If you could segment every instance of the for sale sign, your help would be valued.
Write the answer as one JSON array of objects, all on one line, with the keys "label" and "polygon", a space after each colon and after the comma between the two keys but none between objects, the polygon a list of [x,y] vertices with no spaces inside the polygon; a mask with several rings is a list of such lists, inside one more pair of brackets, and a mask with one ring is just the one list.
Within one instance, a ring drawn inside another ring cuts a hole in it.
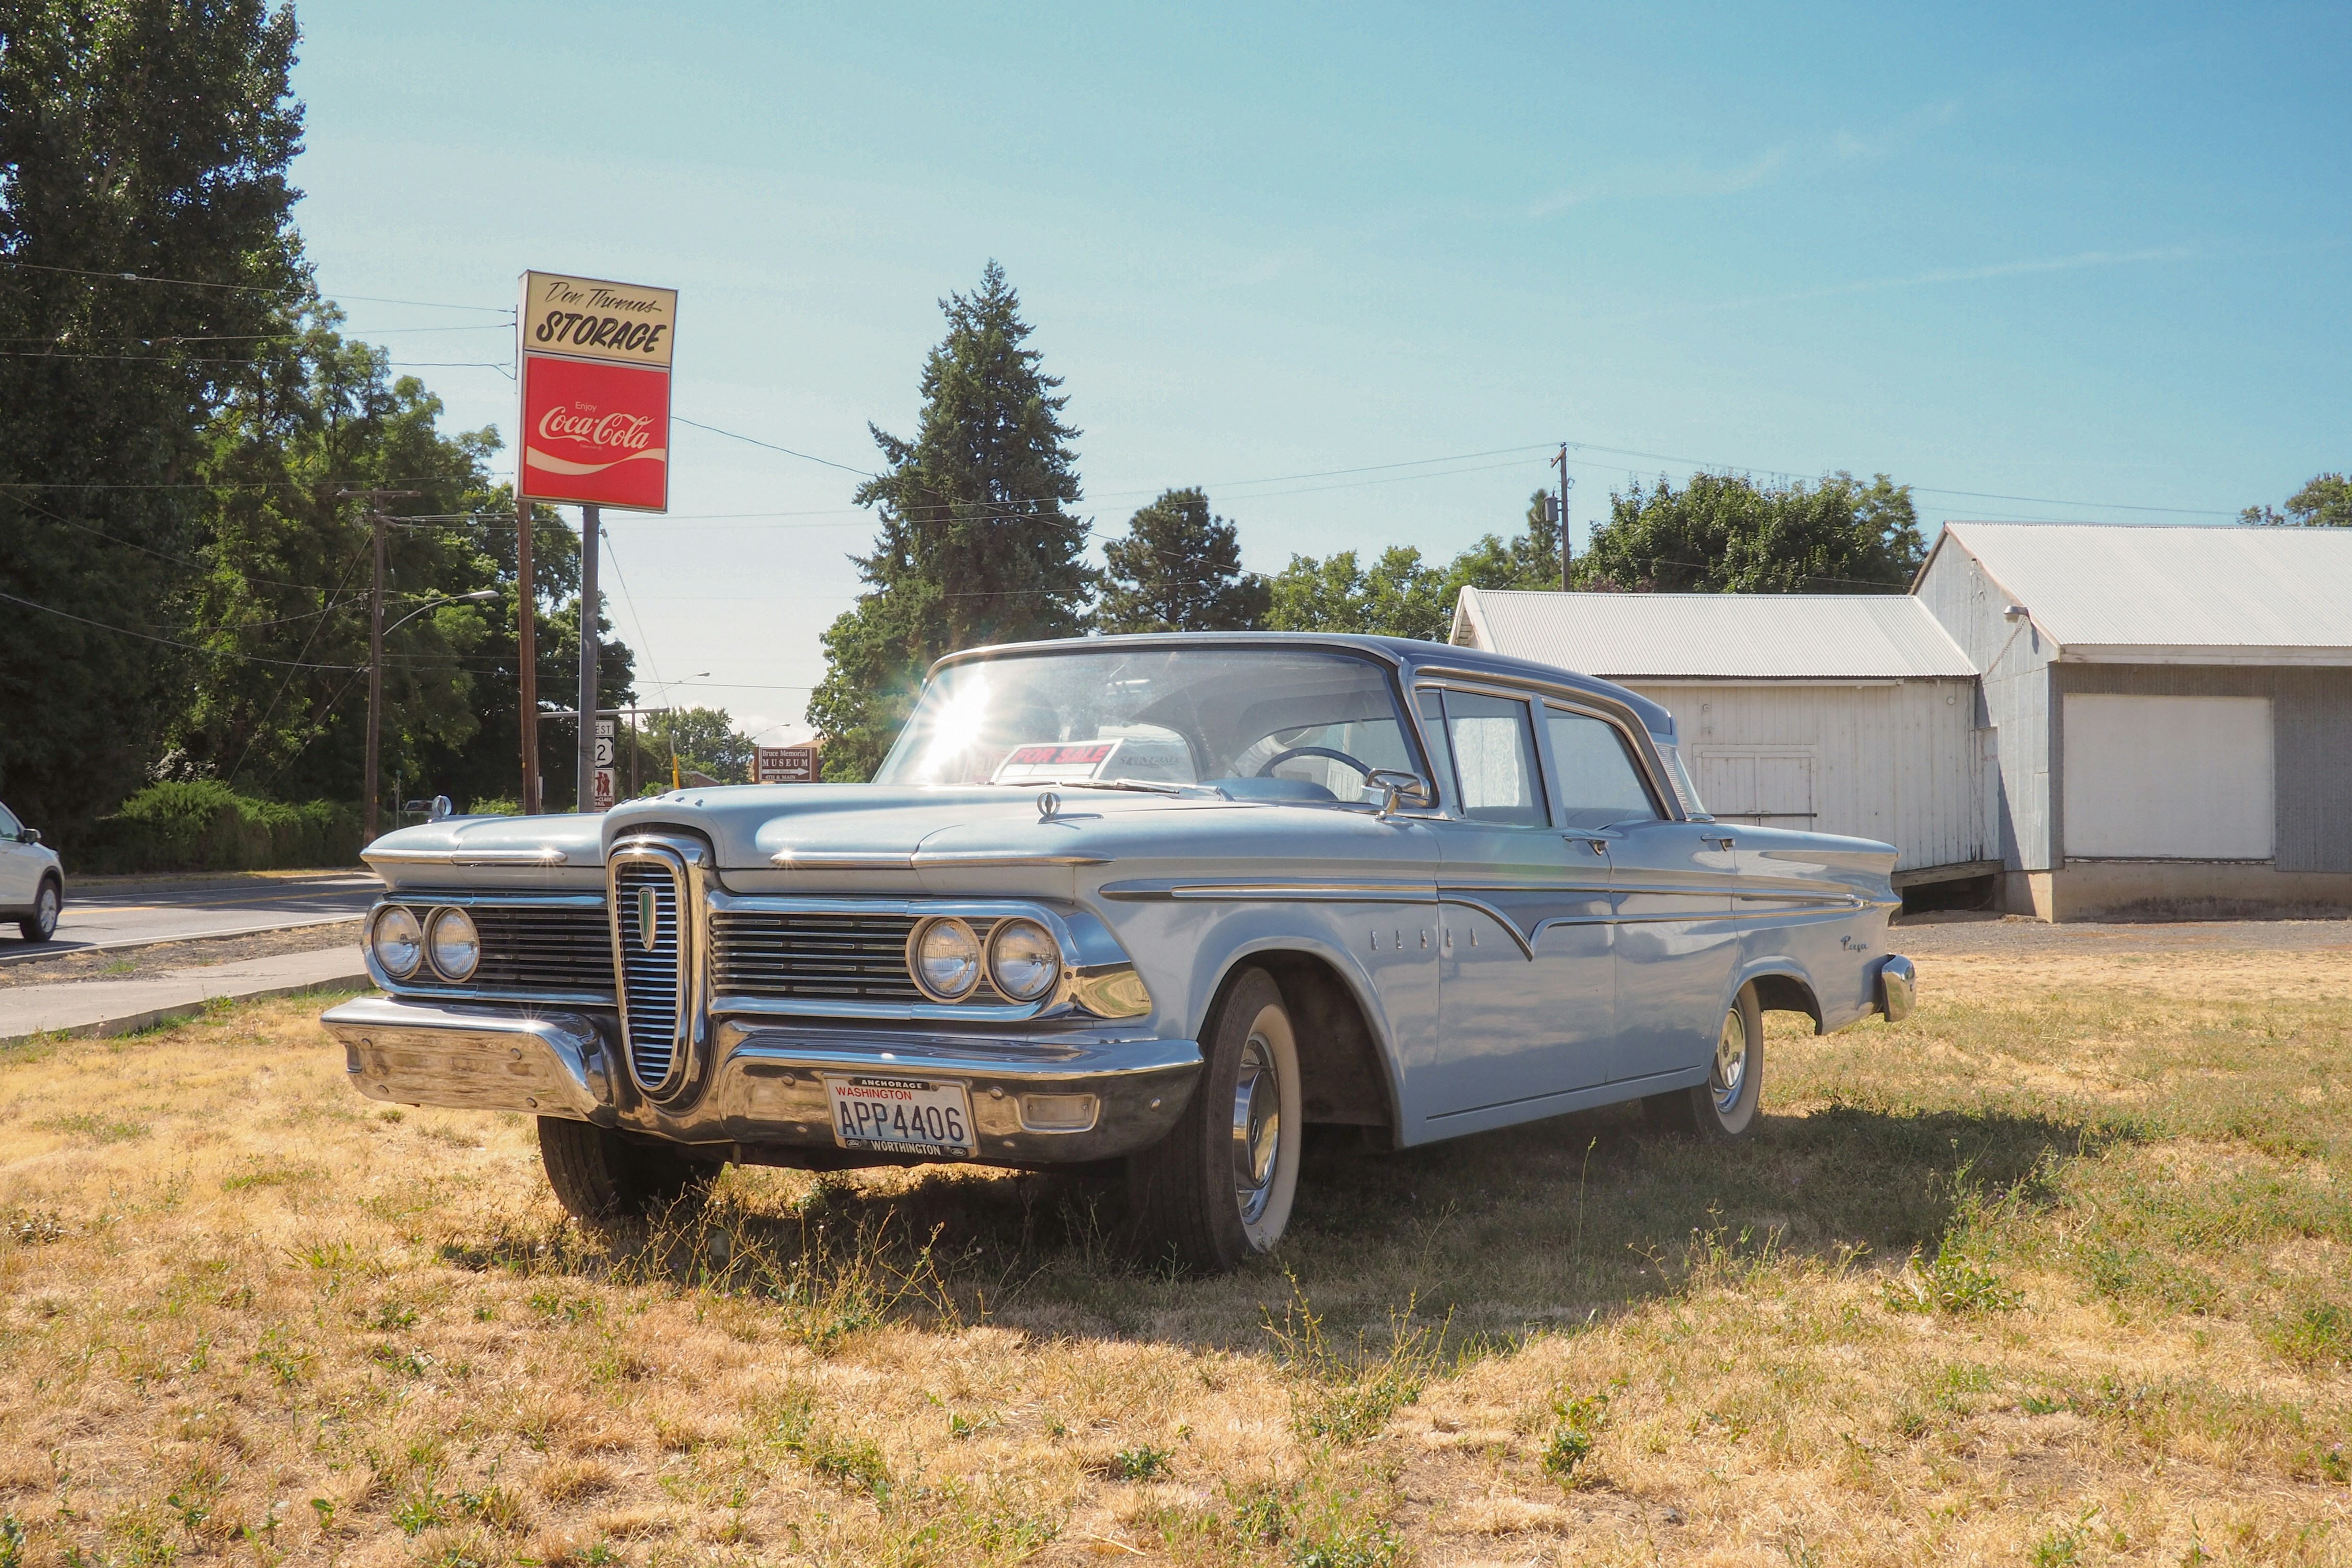
[{"label": "for sale sign", "polygon": [[524,498],[661,512],[667,507],[670,371],[674,344],[677,291],[532,271],[522,279],[519,378],[522,396],[520,487]]}]

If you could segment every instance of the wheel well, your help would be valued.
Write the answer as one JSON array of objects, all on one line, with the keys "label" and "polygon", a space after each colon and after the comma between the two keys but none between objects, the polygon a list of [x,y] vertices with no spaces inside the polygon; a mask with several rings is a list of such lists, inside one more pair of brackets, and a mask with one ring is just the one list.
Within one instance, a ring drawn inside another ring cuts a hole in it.
[{"label": "wheel well", "polygon": [[1757,975],[1749,983],[1756,990],[1759,1010],[1796,1012],[1811,1018],[1817,1033],[1821,1030],[1822,1018],[1820,1004],[1808,984],[1795,976],[1782,973]]},{"label": "wheel well", "polygon": [[1302,1078],[1302,1108],[1307,1122],[1393,1128],[1395,1124],[1389,1081],[1366,1017],[1353,993],[1324,960],[1311,954],[1278,952],[1253,954],[1246,962],[1265,970],[1276,981],[1292,1015]]}]

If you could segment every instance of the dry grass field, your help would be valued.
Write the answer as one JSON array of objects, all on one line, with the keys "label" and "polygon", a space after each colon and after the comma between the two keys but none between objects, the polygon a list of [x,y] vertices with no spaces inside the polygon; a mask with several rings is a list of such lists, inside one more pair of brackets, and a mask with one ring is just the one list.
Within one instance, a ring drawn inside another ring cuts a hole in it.
[{"label": "dry grass field", "polygon": [[772,1171],[730,1172],[709,1205],[647,1233],[599,1240],[565,1223],[543,1187],[527,1121],[379,1108],[350,1093],[310,1001],[227,1009],[146,1037],[0,1051],[0,1568],[161,1568],[167,1563],[488,1564],[1184,1563],[1366,1568],[1392,1563],[2352,1563],[2352,951],[2141,951],[2117,943],[1928,956],[1917,1016],[1822,1040],[1775,1028],[1761,1137],[1730,1152],[1658,1141],[1617,1111],[1386,1156],[1338,1138],[1312,1151],[1294,1239],[1280,1259],[1219,1281],[1174,1280],[1120,1260],[1116,1193],[1066,1181],[938,1170],[821,1179]]}]

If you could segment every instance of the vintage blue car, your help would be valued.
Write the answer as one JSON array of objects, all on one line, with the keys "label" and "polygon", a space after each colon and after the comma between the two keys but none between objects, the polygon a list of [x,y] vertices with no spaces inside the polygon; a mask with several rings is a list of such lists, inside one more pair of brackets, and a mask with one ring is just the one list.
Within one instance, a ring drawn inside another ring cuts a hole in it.
[{"label": "vintage blue car", "polygon": [[1762,1009],[1802,1012],[1823,1032],[1911,1007],[1913,966],[1885,948],[1895,851],[1885,844],[1711,821],[1689,784],[1668,712],[1626,689],[1539,664],[1449,647],[1376,637],[1233,634],[1109,637],[976,649],[940,661],[874,784],[688,788],[590,816],[453,818],[387,835],[365,852],[388,886],[366,934],[370,967],[383,994],[326,1013],[359,1091],[384,1101],[535,1112],[547,1174],[567,1209],[590,1220],[673,1202],[732,1161],[821,1170],[953,1160],[1025,1168],[1125,1163],[1136,1232],[1151,1253],[1215,1271],[1278,1244],[1293,1207],[1305,1127],[1338,1123],[1396,1148],[1636,1099],[1655,1121],[1706,1139],[1739,1140],[1755,1126],[1763,1080]]}]

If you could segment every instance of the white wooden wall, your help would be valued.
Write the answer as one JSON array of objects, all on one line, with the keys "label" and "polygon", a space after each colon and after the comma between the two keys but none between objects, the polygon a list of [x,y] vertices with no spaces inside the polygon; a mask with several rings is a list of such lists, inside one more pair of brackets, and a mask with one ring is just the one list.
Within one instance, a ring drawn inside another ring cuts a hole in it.
[{"label": "white wooden wall", "polygon": [[1668,708],[1676,717],[1681,746],[1709,810],[1721,817],[1882,840],[1898,847],[1898,870],[1998,858],[2001,850],[1986,793],[1991,736],[1978,731],[1974,682],[1960,679],[1836,686],[1764,682],[1697,686],[1633,681],[1624,683]]}]

